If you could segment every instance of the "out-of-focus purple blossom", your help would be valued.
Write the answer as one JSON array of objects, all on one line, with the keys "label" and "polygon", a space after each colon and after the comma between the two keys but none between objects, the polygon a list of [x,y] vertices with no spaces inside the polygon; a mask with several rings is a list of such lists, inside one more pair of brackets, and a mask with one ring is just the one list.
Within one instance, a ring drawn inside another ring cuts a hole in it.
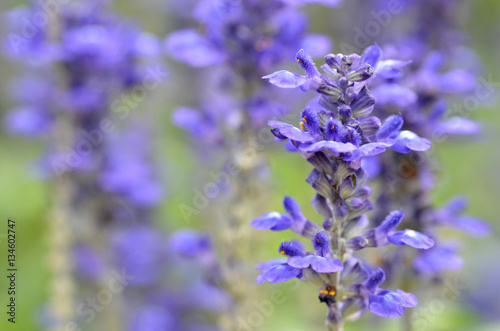
[{"label": "out-of-focus purple blossom", "polygon": [[148,133],[142,128],[129,128],[124,134],[111,138],[106,148],[106,161],[98,180],[103,190],[107,191],[122,197],[130,203],[140,207],[151,207],[156,205],[160,202],[164,195],[163,189],[155,176],[154,167],[150,164],[152,153],[148,149]]},{"label": "out-of-focus purple blossom", "polygon": [[463,265],[463,259],[458,254],[459,248],[456,244],[450,243],[443,243],[424,252],[420,252],[414,261],[414,268],[420,273],[426,275],[430,275],[439,273],[445,270],[459,270]]},{"label": "out-of-focus purple blossom", "polygon": [[468,215],[462,215],[462,212],[466,209],[468,204],[467,199],[463,196],[456,196],[449,201],[444,205],[437,209],[432,210],[426,213],[423,217],[425,220],[435,225],[447,226],[459,229],[469,235],[479,237],[488,235],[491,230],[491,226],[480,219],[476,217]]},{"label": "out-of-focus purple blossom", "polygon": [[90,247],[85,245],[77,245],[74,250],[74,257],[78,276],[95,281],[100,280],[105,274],[106,269],[105,264],[101,256]]},{"label": "out-of-focus purple blossom", "polygon": [[4,117],[4,125],[7,131],[12,134],[34,138],[37,137],[42,136],[52,129],[53,119],[51,115],[46,110],[28,107],[24,107],[12,110]]},{"label": "out-of-focus purple blossom", "polygon": [[138,225],[113,232],[111,239],[117,264],[120,268],[124,268],[128,274],[132,276],[131,283],[135,285],[151,285],[157,283],[161,275],[160,271],[162,267],[166,252],[166,245],[164,239],[152,228],[145,225]]},{"label": "out-of-focus purple blossom", "polygon": [[176,328],[176,321],[174,316],[167,310],[159,306],[153,305],[139,307],[130,318],[129,326],[127,330],[133,331],[138,329],[146,331],[168,330],[172,330]]},{"label": "out-of-focus purple blossom", "polygon": [[[168,36],[164,43],[166,52],[175,59],[194,67],[202,67],[213,66],[227,68],[227,74],[223,79],[232,81],[231,86],[218,82],[221,86],[214,88],[213,95],[227,94],[234,101],[232,105],[226,104],[221,107],[212,107],[212,100],[200,100],[201,109],[180,108],[174,112],[173,119],[174,123],[185,130],[197,140],[212,146],[221,147],[235,131],[259,129],[266,125],[267,121],[273,116],[282,115],[286,112],[289,97],[277,98],[276,92],[271,96],[260,88],[264,83],[259,79],[277,64],[290,60],[286,55],[298,48],[305,48],[315,55],[324,54],[331,46],[329,38],[322,35],[306,33],[308,24],[306,16],[300,9],[300,5],[319,4],[336,7],[341,1],[285,1],[281,0],[263,1],[220,1],[216,3],[209,0],[202,0],[193,10],[193,18],[204,26],[202,31],[189,28],[174,32]],[[229,118],[239,118],[236,125],[227,127],[224,122]],[[236,113],[230,116],[219,114],[222,110],[226,111],[232,108]],[[244,90],[242,96],[238,97],[240,90]]]}]

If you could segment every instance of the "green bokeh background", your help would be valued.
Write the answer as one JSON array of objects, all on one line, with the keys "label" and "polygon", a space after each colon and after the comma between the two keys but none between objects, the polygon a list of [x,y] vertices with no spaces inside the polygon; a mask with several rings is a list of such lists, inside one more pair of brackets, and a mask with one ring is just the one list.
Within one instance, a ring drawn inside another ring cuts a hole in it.
[{"label": "green bokeh background", "polygon": [[[480,278],[487,265],[500,264],[499,222],[500,206],[500,102],[498,97],[500,89],[500,0],[477,0],[470,4],[467,14],[460,22],[471,36],[471,45],[480,54],[484,68],[484,77],[499,83],[493,98],[473,112],[471,117],[484,123],[485,131],[481,140],[473,142],[443,143],[437,147],[435,155],[439,160],[441,169],[439,184],[434,194],[436,206],[458,193],[469,195],[470,200],[470,212],[491,222],[495,232],[487,239],[466,239],[465,249],[466,267],[458,274],[461,280]],[[29,176],[29,163],[36,159],[42,148],[42,143],[9,137],[3,131],[0,135],[0,264],[0,330],[12,330],[27,331],[38,330],[37,321],[41,307],[51,292],[46,264],[46,216],[50,204],[49,185]],[[147,111],[157,120],[159,137],[157,158],[162,165],[161,176],[169,193],[158,213],[158,221],[162,229],[166,231],[186,226],[204,227],[204,213],[193,218],[190,224],[185,223],[179,212],[179,204],[191,202],[193,188],[200,187],[209,180],[209,169],[197,159],[185,134],[169,123],[170,114],[176,106],[188,103],[194,92],[194,70],[177,63],[168,62],[171,78],[160,90],[154,91],[145,104],[135,111]],[[301,283],[296,291],[291,291],[292,284],[266,284],[259,289],[265,299],[272,289],[278,289],[287,294],[284,304],[275,306],[271,316],[265,318],[260,330],[323,330],[324,308],[318,304],[312,287]],[[271,157],[272,177],[270,188],[269,208],[281,211],[281,199],[285,194],[296,197],[307,215],[312,215],[312,209],[307,205],[314,192],[303,182],[310,166],[303,160],[277,147]],[[167,11],[166,1],[152,0],[139,1],[123,0],[116,2],[116,8],[148,31],[162,37],[174,29],[180,20]],[[433,318],[429,331],[464,330],[500,330],[499,322],[487,321],[467,306],[465,296],[461,296]],[[6,261],[6,240],[7,218],[17,220],[18,298],[17,324],[6,323],[6,279],[4,272]],[[275,256],[275,244],[290,235],[282,233],[258,233],[248,263],[254,263]],[[328,13],[323,9],[310,9],[313,31],[329,33],[337,42],[335,31],[331,31],[329,21],[341,18],[342,8]],[[6,84],[19,70],[0,59],[0,114],[4,114],[11,106],[7,93]],[[346,330],[400,330],[398,320],[372,319],[354,323]],[[11,0],[2,0],[0,8],[2,12],[23,2]],[[430,302],[422,299],[421,308]],[[497,286],[492,291],[500,292]]]}]

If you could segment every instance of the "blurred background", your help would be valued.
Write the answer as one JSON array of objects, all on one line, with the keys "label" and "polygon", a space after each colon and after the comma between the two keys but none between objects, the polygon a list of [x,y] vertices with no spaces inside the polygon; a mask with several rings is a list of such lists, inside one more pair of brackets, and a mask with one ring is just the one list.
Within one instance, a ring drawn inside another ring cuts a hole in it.
[{"label": "blurred background", "polygon": [[[465,4],[463,11],[456,13],[460,27],[470,35],[469,45],[479,54],[483,69],[482,78],[497,83],[492,96],[472,112],[471,117],[485,125],[481,138],[471,142],[446,142],[436,147],[435,154],[440,163],[439,184],[433,195],[437,206],[456,194],[466,194],[470,200],[469,213],[476,215],[491,223],[494,230],[490,237],[478,239],[464,238],[465,267],[460,271],[444,276],[465,285],[455,299],[445,303],[443,307],[433,299],[432,293],[424,294],[417,309],[429,310],[430,331],[462,330],[485,331],[500,330],[500,292],[497,281],[500,274],[500,205],[498,201],[500,194],[500,65],[500,2],[496,0],[479,0]],[[48,184],[31,175],[31,164],[41,153],[43,143],[11,136],[2,130],[0,137],[0,206],[2,221],[0,229],[0,264],[4,269],[6,257],[5,238],[7,217],[17,220],[18,246],[18,320],[14,326],[6,321],[5,302],[7,284],[3,269],[0,277],[1,307],[0,330],[17,330],[28,331],[41,330],[40,321],[43,306],[51,292],[47,260],[47,218],[51,200]],[[202,229],[207,225],[203,218],[217,207],[212,202],[207,211],[192,217],[187,224],[179,209],[179,205],[191,201],[194,190],[210,180],[209,171],[217,170],[220,163],[216,160],[208,167],[200,162],[187,134],[171,124],[172,110],[179,106],[193,103],[193,97],[199,84],[199,71],[164,57],[169,76],[168,81],[155,91],[134,111],[148,114],[151,123],[155,123],[155,156],[161,167],[161,179],[167,193],[157,213],[159,231],[167,232],[188,226]],[[259,291],[266,298],[273,289],[283,290],[286,298],[282,304],[277,305],[258,330],[322,330],[324,322],[324,307],[318,304],[313,288],[305,284],[266,284],[258,288],[256,284],[252,290]],[[305,215],[314,215],[309,203],[314,191],[303,183],[310,165],[276,145],[271,154],[270,189],[267,209],[281,211],[281,200],[284,195],[294,196],[303,207]],[[167,34],[189,23],[172,9],[178,2],[163,0],[118,0],[113,4],[116,10],[145,30],[163,39]],[[361,1],[355,1],[348,8],[326,9],[317,7],[308,8],[312,31],[329,35],[335,43],[333,53],[341,52],[338,46],[340,42],[355,39],[354,20],[346,20],[346,12],[353,14],[370,13],[370,6]],[[255,239],[247,262],[251,265],[276,256],[275,243],[294,236],[281,233],[259,232],[248,227],[248,231],[255,231]],[[14,106],[9,96],[9,83],[18,73],[20,69],[5,59],[0,59],[0,114],[4,114]],[[348,326],[347,330],[365,330],[370,329],[399,330],[397,320],[386,321],[379,318],[364,318]],[[27,2],[15,0],[1,0],[0,12],[5,12]],[[485,307],[478,307],[477,300],[481,301]]]}]

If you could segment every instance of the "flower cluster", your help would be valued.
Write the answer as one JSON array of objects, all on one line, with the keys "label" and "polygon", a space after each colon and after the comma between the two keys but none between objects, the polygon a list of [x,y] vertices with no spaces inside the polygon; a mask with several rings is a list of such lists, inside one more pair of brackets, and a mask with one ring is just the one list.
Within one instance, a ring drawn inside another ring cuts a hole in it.
[{"label": "flower cluster", "polygon": [[379,226],[367,229],[369,221],[365,213],[375,208],[368,198],[372,190],[365,184],[367,179],[362,160],[382,153],[388,148],[401,153],[428,150],[430,142],[411,131],[401,130],[403,123],[401,116],[395,115],[389,117],[382,123],[378,117],[370,116],[376,102],[368,89],[366,81],[375,74],[397,71],[402,64],[397,61],[385,61],[375,65],[370,51],[360,55],[327,54],[320,73],[305,50],[300,50],[295,57],[305,72],[304,76],[282,70],[264,77],[277,87],[290,88],[299,87],[302,91],[313,90],[319,94],[301,114],[300,128],[278,121],[269,121],[273,133],[279,140],[288,140],[288,148],[296,150],[315,167],[306,180],[317,192],[311,203],[324,220],[321,226],[305,218],[296,202],[287,196],[284,201],[284,207],[288,214],[268,213],[252,221],[252,226],[258,229],[270,229],[276,231],[289,229],[310,239],[316,251],[308,254],[298,242],[283,242],[279,248],[280,254],[287,255],[288,259],[276,260],[257,266],[262,270],[257,282],[282,282],[296,277],[319,286],[319,299],[328,305],[327,326],[332,330],[341,330],[343,322],[358,318],[367,308],[374,314],[387,317],[400,316],[404,311],[404,307],[414,307],[418,302],[413,295],[400,290],[396,292],[380,289],[379,285],[384,281],[384,272],[380,269],[374,270],[369,264],[352,257],[354,251],[372,247],[379,247],[391,244],[399,246],[407,245],[420,249],[430,249],[434,244],[432,239],[416,231],[410,230],[396,230],[403,217],[402,211],[392,211]]},{"label": "flower cluster", "polygon": [[271,116],[283,115],[287,107],[283,97],[277,98],[275,92],[272,96],[262,85],[260,78],[277,64],[289,60],[286,55],[300,48],[304,48],[314,55],[324,54],[330,46],[329,38],[322,35],[306,33],[308,24],[307,16],[299,9],[303,5],[316,3],[329,6],[337,6],[340,0],[304,1],[274,0],[270,1],[254,0],[232,1],[226,0],[215,2],[208,0],[199,1],[193,12],[195,20],[203,26],[203,33],[191,28],[177,31],[169,35],[165,43],[166,52],[175,59],[194,67],[205,67],[212,66],[219,69],[216,79],[208,87],[204,87],[208,96],[200,101],[200,109],[180,108],[174,113],[174,123],[187,131],[197,139],[211,146],[228,146],[235,131],[262,128]]}]

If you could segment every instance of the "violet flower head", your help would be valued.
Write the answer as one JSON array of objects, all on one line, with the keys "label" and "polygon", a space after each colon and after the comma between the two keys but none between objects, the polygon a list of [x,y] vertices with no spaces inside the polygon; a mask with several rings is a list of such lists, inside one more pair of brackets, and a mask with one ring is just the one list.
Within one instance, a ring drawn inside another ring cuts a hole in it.
[{"label": "violet flower head", "polygon": [[370,50],[360,55],[328,54],[320,72],[309,55],[302,49],[295,56],[305,75],[301,75],[282,70],[263,77],[280,88],[298,88],[303,91],[312,90],[318,94],[301,113],[299,127],[278,121],[268,121],[277,140],[288,140],[295,148],[314,168],[305,181],[317,192],[311,203],[323,220],[321,227],[305,218],[296,202],[290,198],[285,198],[284,205],[287,214],[267,213],[250,222],[254,228],[278,231],[290,229],[312,240],[315,252],[289,255],[288,260],[274,260],[261,266],[262,271],[258,278],[258,284],[265,281],[280,282],[298,278],[319,287],[319,299],[328,307],[327,322],[328,329],[334,330],[341,329],[344,322],[358,319],[366,309],[379,316],[394,317],[402,315],[406,308],[416,307],[418,301],[412,294],[399,290],[395,292],[378,288],[385,278],[382,269],[373,273],[371,266],[352,257],[355,251],[372,247],[379,247],[391,244],[398,246],[406,245],[426,250],[434,245],[433,239],[415,230],[395,230],[403,218],[402,211],[392,211],[384,222],[377,227],[366,229],[370,223],[365,213],[377,207],[368,200],[371,190],[366,184],[367,179],[362,160],[384,153],[388,148],[400,153],[424,151],[430,148],[430,142],[410,131],[401,131],[403,120],[401,116],[391,116],[383,121],[371,115],[376,101],[368,89],[367,82],[375,75],[393,75],[405,64],[390,60],[378,66],[379,56]]}]

